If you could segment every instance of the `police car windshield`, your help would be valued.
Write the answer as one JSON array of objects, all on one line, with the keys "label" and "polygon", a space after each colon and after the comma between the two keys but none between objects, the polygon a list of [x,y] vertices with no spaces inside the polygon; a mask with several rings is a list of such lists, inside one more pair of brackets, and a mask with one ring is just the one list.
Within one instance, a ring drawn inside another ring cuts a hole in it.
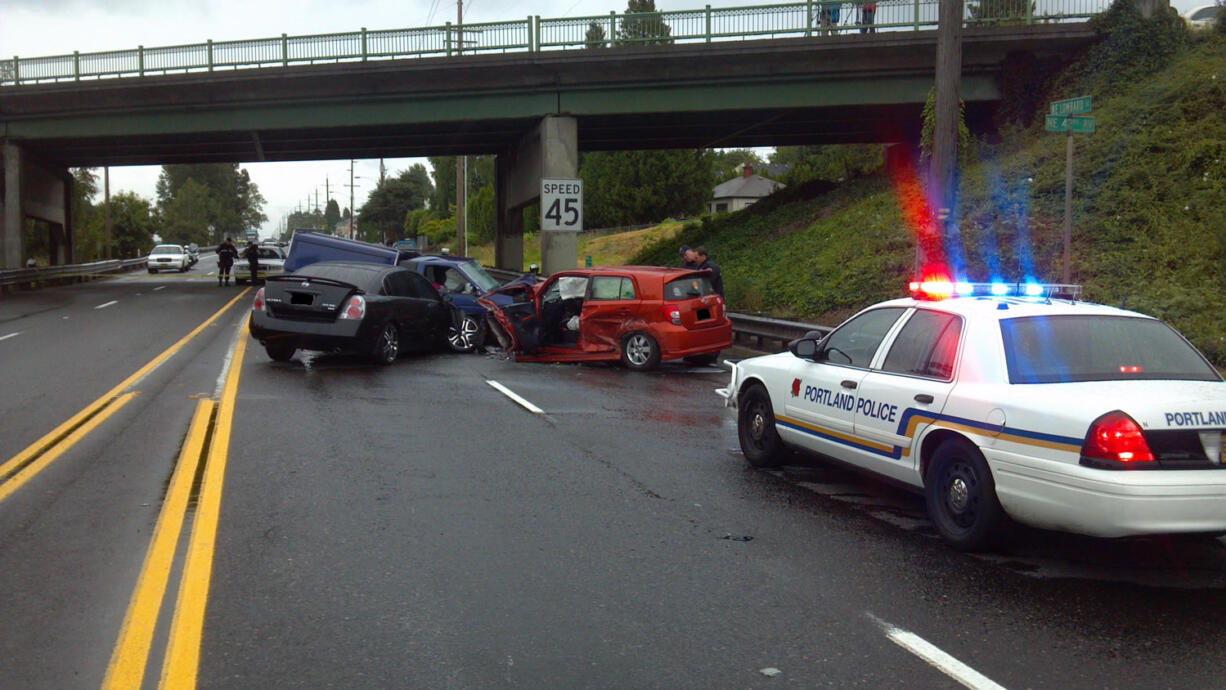
[{"label": "police car windshield", "polygon": [[1062,315],[1007,319],[1000,322],[1010,382],[1016,384],[1126,380],[1155,380],[1164,379],[1218,381],[1222,379],[1202,356],[1175,331],[1160,321],[1146,318],[1098,315]]}]

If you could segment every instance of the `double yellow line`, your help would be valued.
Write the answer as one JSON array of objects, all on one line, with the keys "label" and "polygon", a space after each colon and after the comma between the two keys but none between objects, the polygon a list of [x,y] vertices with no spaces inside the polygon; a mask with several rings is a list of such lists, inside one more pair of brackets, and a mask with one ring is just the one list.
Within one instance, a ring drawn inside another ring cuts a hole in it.
[{"label": "double yellow line", "polygon": [[187,515],[192,486],[207,445],[207,458],[161,674],[159,688],[194,688],[197,680],[204,618],[211,575],[230,438],[242,364],[248,340],[246,324],[240,330],[214,420],[215,402],[204,399],[199,403],[176,469],[103,683],[103,689],[140,688],[143,682],[160,611],[170,579],[173,561]]},{"label": "double yellow line", "polygon": [[[195,478],[207,447],[207,459],[161,678],[161,688],[195,687],[205,608],[210,579],[230,437],[241,369],[248,341],[248,330],[245,321],[238,333],[220,401],[200,400],[194,415],[160,515],[104,681],[104,688],[139,688],[142,683],[161,605],[166,591],[178,542],[186,519]],[[112,389],[0,466],[0,502],[14,493],[131,401],[139,393],[127,390],[194,339],[248,293],[249,288],[242,291],[208,319]]]}]

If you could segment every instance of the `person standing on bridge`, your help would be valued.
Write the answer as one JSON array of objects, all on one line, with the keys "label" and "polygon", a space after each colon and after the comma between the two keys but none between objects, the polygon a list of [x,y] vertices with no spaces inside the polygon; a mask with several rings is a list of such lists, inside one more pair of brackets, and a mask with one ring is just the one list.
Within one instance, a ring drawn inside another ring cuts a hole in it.
[{"label": "person standing on bridge", "polygon": [[218,276],[219,286],[228,285],[230,280],[231,268],[239,252],[228,235],[217,248],[218,272]]},{"label": "person standing on bridge", "polygon": [[862,2],[860,6],[861,22],[860,33],[876,33],[874,25],[877,8],[876,2]]},{"label": "person standing on bridge", "polygon": [[699,247],[694,250],[698,263],[697,270],[710,270],[712,275],[710,279],[713,289],[722,297],[724,294],[724,289],[720,267],[709,258],[708,253],[705,247]]},{"label": "person standing on bridge", "polygon": [[258,247],[254,241],[249,240],[247,245],[242,254],[243,258],[247,259],[249,264],[251,285],[254,285],[258,279]]}]

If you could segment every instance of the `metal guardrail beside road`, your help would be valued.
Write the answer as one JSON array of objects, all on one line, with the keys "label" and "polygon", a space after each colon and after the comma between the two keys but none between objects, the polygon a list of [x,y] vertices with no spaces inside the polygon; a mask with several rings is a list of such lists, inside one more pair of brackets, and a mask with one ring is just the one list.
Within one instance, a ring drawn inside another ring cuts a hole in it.
[{"label": "metal guardrail beside road", "polygon": [[141,257],[136,259],[99,261],[90,263],[16,269],[0,270],[0,287],[35,284],[52,281],[65,281],[88,280],[101,275],[121,272],[145,266],[147,258]]},{"label": "metal guardrail beside road", "polygon": [[[275,37],[117,50],[0,60],[0,85],[197,72],[332,62],[347,62],[464,54],[530,52],[660,43],[693,43],[854,33],[870,28],[874,31],[913,31],[936,28],[939,0],[879,0],[872,16],[864,12],[862,3],[831,0],[808,1],[754,6],[683,10],[560,18],[529,16],[522,20],[385,30]],[[1082,21],[1107,9],[1110,0],[969,0],[964,3],[963,19],[968,27]]]}]

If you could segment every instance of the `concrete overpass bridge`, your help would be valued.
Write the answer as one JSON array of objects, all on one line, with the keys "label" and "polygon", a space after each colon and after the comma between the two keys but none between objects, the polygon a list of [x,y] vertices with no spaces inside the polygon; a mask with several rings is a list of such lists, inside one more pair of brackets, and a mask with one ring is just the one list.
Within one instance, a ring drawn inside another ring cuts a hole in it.
[{"label": "concrete overpass bridge", "polygon": [[[498,265],[520,267],[523,250],[521,209],[538,198],[540,177],[577,177],[579,151],[917,141],[921,107],[934,80],[936,30],[878,21],[879,33],[851,31],[829,35],[794,21],[789,37],[731,41],[706,27],[706,40],[675,31],[672,45],[621,45],[595,50],[552,50],[542,42],[541,19],[528,18],[528,51],[482,50],[391,59],[367,55],[368,31],[361,32],[362,56],[347,53],[290,63],[288,36],[279,40],[283,57],[218,66],[216,56],[228,54],[208,43],[208,65],[191,64],[176,71],[150,69],[146,48],[135,52],[139,69],[81,70],[91,56],[46,58],[62,69],[14,58],[0,79],[0,137],[4,140],[3,267],[17,267],[23,259],[22,224],[26,217],[50,222],[56,261],[72,261],[69,167],[214,162],[245,162],[488,154],[497,156]],[[1085,21],[969,25],[964,34],[962,95],[970,124],[984,126],[1000,96],[996,75],[1008,55],[1070,55],[1095,38]],[[542,238],[546,272],[573,265],[577,245],[572,233],[548,233]],[[816,3],[781,6],[800,11],[810,23]],[[36,64],[52,76],[29,75]],[[621,15],[599,19],[625,22]]]}]

